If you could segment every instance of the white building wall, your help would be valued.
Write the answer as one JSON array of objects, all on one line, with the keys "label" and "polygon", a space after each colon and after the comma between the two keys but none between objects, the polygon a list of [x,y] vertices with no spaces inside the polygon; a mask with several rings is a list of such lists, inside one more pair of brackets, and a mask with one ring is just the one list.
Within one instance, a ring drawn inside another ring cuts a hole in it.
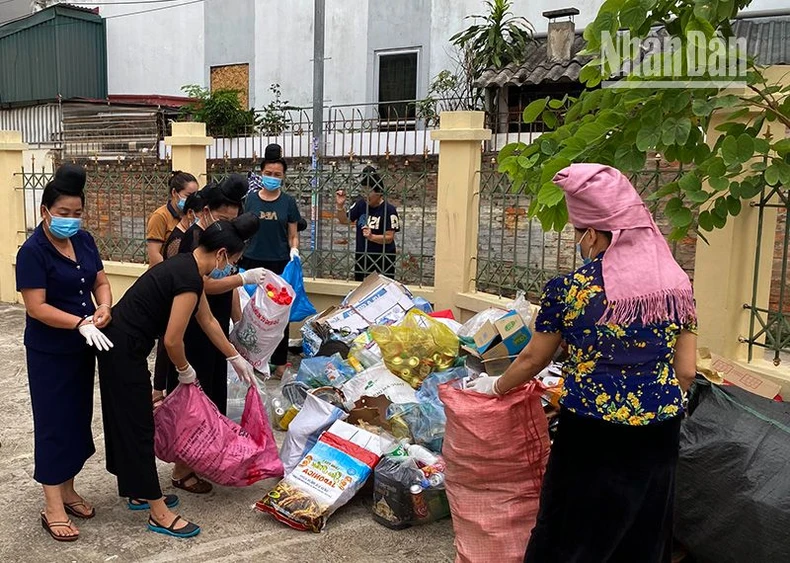
[{"label": "white building wall", "polygon": [[[116,15],[150,9],[162,5],[101,5],[101,14],[107,18],[109,90],[111,94],[147,94],[180,95],[182,85],[193,83],[208,85],[209,65],[221,63],[223,49],[205,48],[206,10],[212,9],[199,2],[179,7],[174,3],[172,8],[127,17],[111,18]],[[309,106],[312,98],[313,0],[252,0],[254,4],[254,38],[249,38],[249,29],[227,29],[230,35],[238,31],[236,41],[254,42],[253,56],[251,62],[251,99],[258,108],[271,101],[270,84],[279,82],[284,98],[296,106]],[[373,102],[376,88],[373,48],[380,49],[387,45],[397,48],[403,46],[404,37],[414,33],[409,25],[374,25],[370,18],[387,17],[387,7],[400,0],[326,0],[325,102],[329,105]],[[472,23],[464,16],[485,12],[483,0],[408,0],[421,3],[415,11],[415,26],[423,26],[425,14],[430,13],[429,33],[422,48],[420,90],[424,92],[429,81],[444,69],[453,69],[455,50],[449,38]],[[576,18],[577,29],[583,29],[595,16],[603,0],[514,0],[513,12],[530,20],[538,33],[545,32],[548,24],[541,12],[572,6],[581,12]],[[790,0],[754,0],[748,11],[790,9]],[[205,0],[210,4],[228,12],[230,21],[236,0]],[[375,37],[371,37],[371,27],[377,29]]]},{"label": "white building wall", "polygon": [[[100,14],[107,19],[108,90],[110,94],[152,94],[177,96],[184,95],[180,88],[186,84],[205,84],[204,31],[204,4],[200,2],[178,7],[178,3],[168,4],[169,9],[148,11],[164,5],[158,4],[100,5]],[[142,11],[146,13],[119,17],[112,17]],[[234,0],[226,0],[230,5]],[[85,7],[90,5],[76,3]]]}]

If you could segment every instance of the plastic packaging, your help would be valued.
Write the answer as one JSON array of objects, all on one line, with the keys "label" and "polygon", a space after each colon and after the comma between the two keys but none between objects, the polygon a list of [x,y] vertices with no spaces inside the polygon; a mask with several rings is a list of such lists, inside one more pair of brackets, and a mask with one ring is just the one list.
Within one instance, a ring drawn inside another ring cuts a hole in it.
[{"label": "plastic packaging", "polygon": [[179,384],[173,392],[166,397],[162,405],[154,411],[155,431],[155,452],[157,457],[166,462],[183,462],[207,479],[220,485],[241,487],[251,485],[259,480],[283,476],[283,465],[279,459],[273,434],[257,390],[251,386],[247,391],[241,425],[237,424],[221,414],[216,407],[197,384]]},{"label": "plastic packaging", "polygon": [[447,326],[412,308],[398,327],[376,326],[370,328],[371,334],[379,346],[388,369],[416,389],[420,387],[424,379],[434,371],[447,369],[454,363],[459,351],[459,339]]},{"label": "plastic packaging", "polygon": [[472,338],[483,326],[487,322],[494,322],[509,312],[505,309],[495,308],[488,308],[478,313],[462,325],[461,329],[457,333],[459,337],[468,338]]},{"label": "plastic packaging", "polygon": [[315,444],[320,434],[338,420],[344,420],[349,415],[341,409],[309,393],[306,398],[303,407],[289,424],[288,431],[280,452],[286,474],[290,473]]},{"label": "plastic packaging", "polygon": [[[231,420],[238,424],[240,423],[246,402],[246,398],[249,387],[247,384],[240,381],[234,369],[228,363],[227,378],[227,391],[226,416]],[[267,406],[270,400],[266,392],[262,381],[256,378],[255,384],[262,401],[263,405]],[[270,413],[270,420],[272,418]]]},{"label": "plastic packaging", "polygon": [[299,257],[294,257],[286,266],[282,273],[282,277],[292,288],[294,292],[294,299],[290,313],[290,322],[300,322],[318,312],[310,301],[304,285],[302,264]]},{"label": "plastic packaging", "polygon": [[508,304],[508,309],[516,311],[521,316],[525,326],[529,327],[534,315],[534,311],[531,303],[526,298],[524,292],[518,292],[515,300]]},{"label": "plastic packaging", "polygon": [[393,403],[400,404],[417,403],[417,398],[414,389],[404,381],[392,375],[385,366],[379,365],[364,371],[346,382],[341,388],[347,400],[355,402],[364,396],[375,397],[383,395]]},{"label": "plastic packaging", "polygon": [[383,362],[383,357],[380,348],[373,338],[369,331],[365,331],[352,342],[348,356],[349,363],[359,372],[379,364]]},{"label": "plastic packaging", "polygon": [[256,504],[256,509],[272,514],[275,518],[297,530],[319,532],[325,527],[327,519],[339,508],[348,502],[361,488],[380,459],[381,453],[380,437],[338,420],[326,431],[300,461],[294,471],[290,473],[265,497]]},{"label": "plastic packaging", "polygon": [[293,295],[293,290],[282,278],[266,270],[264,281],[258,288],[250,301],[243,311],[241,320],[233,329],[230,339],[240,354],[257,370],[268,373],[268,362],[282,338],[285,326],[288,322]]},{"label": "plastic packaging", "polygon": [[337,353],[330,357],[320,357],[306,358],[302,360],[299,370],[294,380],[305,384],[313,388],[328,386],[333,386],[338,387],[350,379],[356,374],[356,370]]},{"label": "plastic packaging", "polygon": [[427,314],[433,313],[433,308],[428,301],[421,297],[414,297],[413,300],[415,307],[419,310]]}]

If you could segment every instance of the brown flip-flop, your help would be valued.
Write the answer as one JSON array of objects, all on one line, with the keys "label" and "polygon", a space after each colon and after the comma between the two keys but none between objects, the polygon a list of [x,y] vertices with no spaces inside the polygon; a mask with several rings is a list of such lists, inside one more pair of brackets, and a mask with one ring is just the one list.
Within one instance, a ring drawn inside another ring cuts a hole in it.
[{"label": "brown flip-flop", "polygon": [[45,513],[41,511],[41,520],[42,526],[51,536],[55,540],[61,542],[72,542],[79,539],[79,533],[65,536],[60,536],[54,533],[53,528],[64,527],[71,527],[72,525],[71,519],[64,522],[49,522],[46,517]]},{"label": "brown flip-flop", "polygon": [[83,519],[90,519],[96,516],[96,512],[95,507],[91,507],[91,511],[89,513],[77,511],[76,508],[81,507],[86,508],[88,507],[87,503],[83,500],[71,503],[64,503],[64,509],[66,513],[72,516]]},{"label": "brown flip-flop", "polygon": [[[172,486],[195,494],[206,494],[212,491],[213,487],[212,484],[200,478],[193,472],[180,479],[172,479]],[[195,479],[195,483],[191,485],[185,485],[191,479]]]}]

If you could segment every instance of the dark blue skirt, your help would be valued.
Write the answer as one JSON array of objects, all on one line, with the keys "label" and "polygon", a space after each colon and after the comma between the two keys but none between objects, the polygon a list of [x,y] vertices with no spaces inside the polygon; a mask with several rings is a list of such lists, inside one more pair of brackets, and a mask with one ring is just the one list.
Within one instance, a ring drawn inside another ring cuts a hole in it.
[{"label": "dark blue skirt", "polygon": [[35,458],[34,480],[45,485],[58,485],[76,476],[81,470],[86,460],[95,453],[91,426],[92,420],[95,365],[95,356],[93,350],[85,346],[83,350],[74,354],[54,354],[26,348],[28,373],[34,422]]}]

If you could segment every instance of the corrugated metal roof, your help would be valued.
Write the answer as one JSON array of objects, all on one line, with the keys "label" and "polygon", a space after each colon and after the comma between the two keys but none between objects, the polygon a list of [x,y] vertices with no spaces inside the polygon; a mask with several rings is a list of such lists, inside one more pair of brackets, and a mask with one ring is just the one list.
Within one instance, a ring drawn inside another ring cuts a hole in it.
[{"label": "corrugated metal roof", "polygon": [[790,64],[790,17],[773,17],[769,18],[738,19],[733,24],[733,30],[736,36],[746,38],[747,42],[747,53],[755,58],[760,65]]},{"label": "corrugated metal roof", "polygon": [[[581,68],[593,57],[577,55],[585,47],[585,42],[581,35],[577,33],[572,47],[570,60],[563,62],[548,62],[546,52],[546,37],[538,38],[529,51],[525,62],[520,65],[510,65],[500,70],[489,69],[485,71],[475,85],[481,87],[501,88],[507,85],[521,86],[563,82],[577,82]],[[734,36],[747,39],[747,53],[762,65],[790,64],[790,17],[786,16],[736,19],[733,23]]]},{"label": "corrugated metal roof", "polygon": [[585,47],[585,41],[579,33],[575,38],[571,48],[571,60],[564,62],[550,62],[547,58],[546,49],[547,37],[537,38],[530,47],[524,63],[520,65],[511,64],[501,70],[490,69],[485,71],[476,84],[483,87],[502,87],[506,85],[537,85],[542,83],[571,82],[577,82],[581,68],[592,58],[588,56],[579,56],[578,53]]},{"label": "corrugated metal roof", "polygon": [[8,22],[0,26],[0,38],[11,35],[18,32],[41,24],[54,19],[60,16],[66,16],[71,18],[83,20],[95,23],[102,23],[102,18],[96,9],[91,9],[65,4],[58,4],[25,17]]}]

